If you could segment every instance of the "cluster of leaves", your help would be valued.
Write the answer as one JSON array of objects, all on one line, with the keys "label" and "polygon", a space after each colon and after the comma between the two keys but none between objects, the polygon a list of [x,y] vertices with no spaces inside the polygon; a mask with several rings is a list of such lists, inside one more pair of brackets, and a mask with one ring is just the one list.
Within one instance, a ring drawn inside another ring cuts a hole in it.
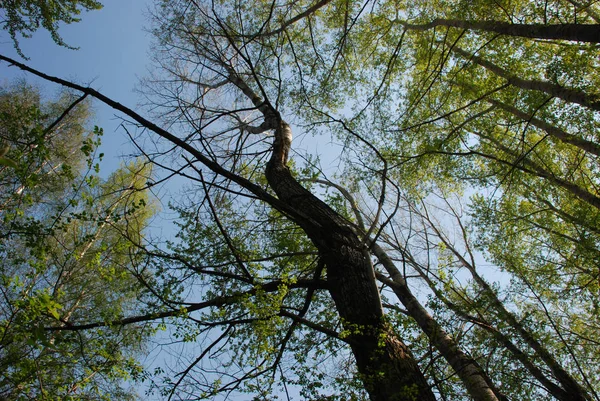
[{"label": "cluster of leaves", "polygon": [[[182,304],[183,312],[170,319],[170,343],[188,344],[183,350],[198,342],[203,345],[202,358],[182,366],[185,357],[172,367],[172,373],[167,375],[178,379],[155,384],[165,397],[188,392],[207,398],[235,389],[265,396],[281,391],[287,386],[299,385],[307,398],[318,397],[323,386],[338,377],[323,365],[323,361],[345,362],[348,357],[341,341],[326,334],[341,329],[331,301],[323,290],[323,276],[314,276],[319,263],[317,252],[299,228],[288,221],[280,214],[256,202],[247,203],[244,198],[224,192],[217,186],[199,181],[197,185],[208,190],[186,188],[187,199],[172,207],[179,213],[177,240],[169,244],[170,253],[152,261],[162,265],[160,285],[154,290],[168,310]],[[325,333],[308,329],[289,317],[298,316],[311,321]],[[315,368],[321,370],[318,374],[322,383],[314,381]],[[190,195],[195,192],[200,196],[196,200]],[[356,387],[347,394],[356,394]]]},{"label": "cluster of leaves", "polygon": [[[428,2],[424,4],[394,4],[395,10],[369,15],[403,38],[397,58],[387,52],[387,76],[376,82],[379,98],[353,121],[371,142],[384,150],[392,165],[389,174],[406,195],[405,216],[412,224],[399,222],[388,245],[413,256],[417,272],[433,290],[435,310],[469,351],[480,358],[507,395],[522,399],[541,399],[552,396],[522,384],[531,381],[532,370],[506,341],[508,337],[533,365],[544,366],[542,351],[531,349],[533,341],[524,340],[525,332],[532,333],[564,368],[592,394],[598,389],[597,372],[600,351],[591,334],[599,329],[598,300],[598,214],[597,89],[598,44],[524,38],[468,26],[467,22],[492,22],[516,24],[597,24],[596,6],[574,2],[482,2]],[[502,282],[501,289],[486,290],[485,280]],[[462,196],[462,203],[451,205],[447,199]],[[476,276],[488,271],[488,277],[482,282]],[[456,233],[457,219],[466,228]],[[476,268],[490,264],[493,269]],[[443,22],[430,27],[432,21]],[[508,312],[516,314],[514,322]]]},{"label": "cluster of leaves", "polygon": [[24,56],[19,46],[19,40],[18,35],[27,38],[31,37],[32,33],[41,27],[47,30],[56,44],[70,48],[70,46],[64,42],[58,32],[60,23],[70,24],[81,20],[77,16],[84,10],[98,10],[102,8],[102,4],[95,0],[55,0],[51,1],[41,0],[7,0],[0,3],[0,16],[3,29],[8,32],[14,44],[15,48],[21,56]]},{"label": "cluster of leaves", "polygon": [[[18,165],[3,180],[13,185],[2,210],[5,230],[7,308],[5,338],[25,339],[10,323],[17,320],[35,334],[37,348],[27,351],[40,361],[57,350],[72,330],[93,345],[83,350],[105,349],[98,358],[117,355],[102,372],[108,379],[122,360],[112,345],[134,346],[119,335],[130,331],[143,335],[132,323],[167,318],[176,342],[199,344],[203,350],[175,370],[161,386],[164,395],[189,394],[205,399],[242,389],[264,399],[292,384],[301,387],[304,397],[362,399],[371,376],[356,374],[346,342],[363,329],[339,318],[340,298],[334,304],[326,267],[306,232],[290,221],[310,221],[314,196],[305,210],[281,205],[267,184],[262,170],[272,146],[265,127],[275,112],[318,133],[333,133],[343,144],[344,171],[333,184],[310,161],[296,178],[315,194],[322,196],[363,240],[378,262],[375,266],[388,332],[408,344],[433,388],[444,400],[464,399],[472,389],[440,345],[440,338],[479,362],[477,368],[498,399],[598,399],[600,350],[594,336],[600,327],[599,300],[600,215],[598,121],[598,38],[584,33],[598,28],[598,6],[572,0],[532,1],[283,1],[217,2],[159,1],[155,16],[156,56],[159,72],[151,89],[169,127],[184,129],[178,137],[151,126],[171,143],[154,145],[153,161],[192,182],[179,205],[179,234],[166,251],[144,249],[149,266],[139,267],[145,200],[139,190],[145,169],[133,165],[102,183],[94,175],[80,179],[68,165],[47,161],[50,130],[21,124],[9,132],[25,132],[27,140],[6,155]],[[140,285],[147,288],[148,313],[120,321],[124,327],[114,332],[112,323],[134,308]],[[100,275],[77,274],[84,284],[73,282],[72,293],[63,289],[62,281],[89,268]],[[110,307],[93,296],[109,284],[116,291]],[[427,310],[416,313],[418,301],[407,288],[429,298]],[[42,176],[62,176],[77,186],[51,185]],[[94,320],[104,322],[84,332],[74,329]],[[31,364],[11,371],[11,375],[31,374]],[[38,374],[37,388],[46,391],[48,379]],[[327,185],[333,192],[320,192],[311,182]],[[88,140],[81,150],[89,156],[94,144]],[[63,357],[76,355],[68,340]],[[116,190],[130,179],[132,192]],[[185,150],[197,158],[172,157]],[[31,107],[23,116],[44,115]],[[409,399],[416,385],[400,396]],[[3,136],[17,144],[19,137]],[[318,227],[317,221],[301,227]]]}]

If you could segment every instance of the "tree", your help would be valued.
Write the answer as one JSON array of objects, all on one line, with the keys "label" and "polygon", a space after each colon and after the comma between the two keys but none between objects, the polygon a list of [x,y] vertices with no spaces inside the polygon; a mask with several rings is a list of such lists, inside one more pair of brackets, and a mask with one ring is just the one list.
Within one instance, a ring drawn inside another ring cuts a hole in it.
[{"label": "tree", "polygon": [[[0,276],[2,295],[0,308],[0,398],[5,399],[130,399],[131,391],[122,386],[121,380],[141,372],[136,359],[151,329],[143,327],[109,328],[74,333],[58,330],[92,317],[106,321],[141,308],[136,302],[143,290],[135,277],[136,253],[133,243],[138,241],[152,210],[144,207],[149,197],[143,190],[149,173],[148,167],[138,163],[125,166],[103,181],[96,175],[98,167],[95,152],[102,131],[88,133],[84,127],[89,116],[89,103],[65,93],[55,102],[41,102],[39,91],[22,82],[2,91],[0,99],[1,136],[15,165],[2,167],[0,194],[2,200],[0,234]],[[54,326],[55,330],[45,330],[45,326]]]},{"label": "tree", "polygon": [[[0,58],[44,78],[96,98],[124,113],[137,125],[155,133],[155,143],[143,145],[144,130],[135,137],[142,153],[169,176],[179,175],[190,182],[183,199],[173,205],[180,215],[178,236],[165,247],[139,242],[158,280],[143,280],[154,296],[154,313],[130,314],[109,323],[111,327],[157,320],[169,325],[174,341],[201,346],[196,354],[181,359],[157,386],[168,397],[214,398],[243,390],[265,400],[296,385],[306,399],[517,399],[598,400],[598,345],[594,335],[598,328],[598,243],[597,98],[597,47],[571,32],[598,32],[596,5],[573,1],[481,2],[353,2],[349,1],[291,2],[159,2],[155,12],[156,72],[146,87],[158,120],[154,123],[93,89],[43,74],[6,57]],[[318,155],[302,155],[291,131],[303,129],[316,135],[331,135],[343,144],[340,174],[319,170]],[[105,326],[108,322],[93,320],[64,329],[80,332]],[[501,273],[485,275],[490,265]]]},{"label": "tree", "polygon": [[56,44],[66,47],[71,48],[68,44],[66,44],[58,32],[60,23],[70,24],[81,20],[76,16],[80,15],[82,10],[98,10],[102,8],[102,4],[95,0],[56,0],[52,1],[38,0],[5,0],[0,5],[2,28],[8,32],[19,55],[24,56],[19,46],[19,42],[18,35],[28,39],[40,26],[47,30]]}]

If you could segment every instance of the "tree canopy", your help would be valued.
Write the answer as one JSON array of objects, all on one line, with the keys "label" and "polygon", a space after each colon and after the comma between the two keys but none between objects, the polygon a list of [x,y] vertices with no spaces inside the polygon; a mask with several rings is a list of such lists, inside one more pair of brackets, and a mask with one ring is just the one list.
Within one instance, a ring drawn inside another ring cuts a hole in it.
[{"label": "tree canopy", "polygon": [[48,75],[1,55],[3,60],[43,78],[105,103],[128,116],[127,132],[156,174],[142,186],[154,186],[173,177],[187,180],[180,194],[169,201],[178,216],[174,238],[144,237],[117,230],[136,251],[130,269],[143,290],[135,296],[145,307],[123,308],[111,315],[85,314],[68,326],[52,320],[42,325],[44,332],[92,334],[110,327],[136,332],[144,324],[159,324],[174,356],[144,376],[151,382],[150,389],[169,399],[223,399],[247,392],[257,400],[285,399],[340,400],[600,400],[600,349],[596,336],[599,329],[600,254],[598,142],[600,11],[595,3],[571,0],[539,1],[358,1],[346,0],[249,2],[224,0],[220,1],[157,1],[152,17],[155,70],[143,83],[150,119],[91,88]]}]

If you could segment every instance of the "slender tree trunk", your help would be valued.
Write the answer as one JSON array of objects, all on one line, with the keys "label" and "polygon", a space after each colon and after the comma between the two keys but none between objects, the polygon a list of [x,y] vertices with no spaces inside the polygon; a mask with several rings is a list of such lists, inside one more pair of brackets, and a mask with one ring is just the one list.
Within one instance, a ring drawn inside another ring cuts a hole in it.
[{"label": "slender tree trunk", "polygon": [[507,310],[487,283],[483,278],[481,278],[474,268],[463,259],[462,261],[471,273],[474,279],[484,292],[502,319],[515,329],[528,345],[535,351],[551,370],[555,377],[569,395],[569,399],[575,401],[585,401],[591,399],[583,387],[567,372],[547,349],[531,334],[511,312]]},{"label": "slender tree trunk", "polygon": [[423,24],[412,24],[404,22],[401,23],[405,28],[413,30],[427,30],[439,26],[454,27],[473,30],[492,32],[509,36],[522,37],[536,39],[559,40],[575,41],[595,43],[600,43],[600,25],[596,24],[515,24],[498,21],[470,21],[454,19],[434,19],[433,21]]},{"label": "slender tree trunk", "polygon": [[[482,97],[491,105],[517,117],[525,122],[534,126],[544,131],[549,135],[557,140],[577,147],[589,153],[600,156],[600,146],[597,142],[591,141],[570,133],[541,119],[537,118],[535,114],[530,114],[523,111],[512,105],[505,103],[493,98],[489,92]],[[452,83],[468,90],[475,90],[475,86],[462,82],[451,81]]]},{"label": "slender tree trunk", "polygon": [[520,110],[515,107],[491,98],[485,99],[491,104],[529,123],[534,126],[543,130],[553,137],[565,143],[567,143],[600,157],[600,145],[592,141],[589,141],[567,132],[557,127]]},{"label": "slender tree trunk", "polygon": [[[322,254],[327,267],[329,288],[339,314],[350,334],[348,338],[365,387],[373,401],[435,401],[435,397],[412,354],[406,346],[383,320],[383,311],[371,261],[365,244],[361,242],[351,225],[332,209],[298,183],[285,164],[290,143],[286,141],[284,132],[292,132],[270,104],[259,97],[232,71],[227,79],[239,88],[265,117],[262,128],[275,130],[274,150],[266,169],[267,180],[279,198],[274,197],[259,186],[227,170],[201,153],[187,142],[152,123],[126,107],[94,90],[54,77],[46,75],[23,64],[0,55],[0,59],[11,63],[42,78],[91,95],[117,110],[121,111],[160,136],[194,156],[208,168],[242,186],[289,217],[303,229]],[[120,325],[148,320],[146,316],[120,320]],[[79,330],[98,326],[98,324],[77,326]],[[169,311],[152,317],[170,316],[173,312]],[[203,306],[199,305],[187,311],[199,310]]]},{"label": "slender tree trunk", "polygon": [[485,320],[480,316],[476,317],[467,314],[456,305],[448,300],[445,296],[429,278],[412,258],[409,263],[416,268],[420,275],[427,283],[438,299],[442,301],[448,308],[465,321],[473,323],[489,333],[495,340],[513,354],[523,365],[540,383],[552,396],[561,401],[571,401],[573,396],[567,392],[549,379],[542,370],[535,365],[529,356],[513,343],[510,338],[501,332],[489,322]]},{"label": "slender tree trunk", "polygon": [[540,91],[569,103],[576,103],[596,111],[600,111],[600,100],[596,95],[592,96],[578,89],[569,88],[545,81],[535,80],[529,80],[520,78],[513,75],[508,71],[493,63],[483,58],[464,50],[457,46],[453,46],[452,51],[465,59],[472,61],[489,71],[507,80],[510,85],[526,90],[533,90]]},{"label": "slender tree trunk", "polygon": [[463,352],[455,341],[423,307],[410,290],[406,282],[392,261],[383,249],[376,244],[372,244],[374,253],[392,278],[390,279],[382,275],[379,280],[390,286],[407,310],[410,316],[414,319],[436,348],[459,376],[467,390],[474,400],[484,400],[489,401],[508,400],[494,387],[492,382],[477,362]]},{"label": "slender tree trunk", "polygon": [[[428,220],[431,224],[430,225],[437,235],[470,273],[473,278],[498,314],[503,321],[509,324],[538,355],[544,361],[563,388],[559,390],[555,387],[546,387],[556,398],[562,400],[585,401],[591,399],[584,388],[570,375],[554,357],[521,323],[513,313],[506,309],[504,305],[498,298],[495,292],[483,278],[479,274],[475,266],[470,263],[449,243],[438,229]],[[461,225],[461,229],[464,236],[464,229]]]},{"label": "slender tree trunk", "polygon": [[575,0],[566,0],[570,3],[574,6],[575,6],[575,11],[579,14],[583,12],[596,22],[600,22],[600,16],[590,8],[595,3],[591,1],[589,1],[585,4],[580,3]]},{"label": "slender tree trunk", "polygon": [[505,160],[497,156],[478,152],[472,153],[501,163],[524,172],[547,180],[557,186],[561,187],[596,208],[600,209],[600,197],[590,192],[586,189],[572,182],[557,176],[551,171],[545,169],[539,164],[523,156],[514,154],[512,150],[508,148],[495,139],[488,136],[480,132],[476,132],[475,134],[493,144],[501,151],[515,159],[513,160]]}]

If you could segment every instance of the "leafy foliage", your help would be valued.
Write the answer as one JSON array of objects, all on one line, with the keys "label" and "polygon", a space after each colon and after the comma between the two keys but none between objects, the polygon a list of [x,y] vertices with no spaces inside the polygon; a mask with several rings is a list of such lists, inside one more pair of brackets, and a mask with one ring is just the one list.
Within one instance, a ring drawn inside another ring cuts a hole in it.
[{"label": "leafy foliage", "polygon": [[[596,6],[566,1],[542,2],[369,2],[329,1],[316,3],[283,1],[246,7],[238,2],[221,2],[213,8],[201,4],[191,8],[179,2],[161,2],[156,12],[157,64],[168,77],[152,80],[168,121],[197,129],[189,141],[199,140],[216,161],[239,175],[264,185],[254,165],[268,148],[262,139],[252,140],[251,124],[260,117],[247,111],[252,106],[233,94],[236,89],[220,61],[233,59],[231,68],[275,104],[285,118],[318,134],[333,133],[344,146],[344,170],[335,180],[349,190],[366,225],[374,225],[379,240],[411,280],[411,287],[429,297],[429,308],[462,348],[475,357],[507,398],[544,399],[556,383],[568,387],[563,370],[591,394],[595,394],[598,350],[591,333],[597,328],[598,239],[594,221],[598,221],[597,132],[597,44],[522,36],[497,30],[506,23],[534,30],[536,24],[558,29],[560,24],[597,24]],[[221,199],[231,184],[216,177],[197,202],[209,209],[207,218],[185,206],[183,232],[217,215],[231,242],[214,226],[183,237],[187,257],[209,257],[197,247],[218,253],[228,274],[240,275],[239,262],[249,262],[257,249],[271,249],[263,234],[285,223],[264,212],[257,218],[255,202],[233,195],[234,202],[207,206],[205,196]],[[465,393],[453,372],[418,326],[398,310],[398,297],[384,287],[382,294],[390,322],[424,363],[426,373],[444,399],[464,399]],[[250,292],[227,277],[202,286],[206,299],[225,293]],[[327,202],[349,220],[357,222],[350,202],[332,186]],[[259,270],[272,280],[287,278],[287,267],[260,264]],[[244,297],[226,315],[231,319],[253,315]],[[253,293],[250,304],[262,304],[265,310],[285,310],[274,290],[275,305]],[[254,339],[241,348],[253,346],[266,358],[280,353]],[[326,181],[314,165],[308,164],[308,176]],[[272,335],[283,332],[279,320],[271,320]],[[314,298],[311,307],[318,311],[323,298]],[[522,384],[541,379],[541,388]],[[278,243],[272,250],[288,250],[289,245]],[[311,321],[330,328],[314,314]],[[494,30],[477,22],[494,21]],[[227,147],[235,141],[253,146]],[[318,387],[319,379],[302,387]],[[316,379],[318,367],[308,368]],[[378,274],[390,274],[378,266]],[[249,361],[233,359],[241,366]]]},{"label": "leafy foliage", "polygon": [[14,44],[15,48],[21,56],[24,56],[19,46],[18,35],[27,38],[31,37],[32,33],[41,27],[47,30],[50,34],[55,43],[62,46],[69,47],[63,40],[58,32],[59,26],[62,23],[69,24],[81,21],[78,17],[82,10],[98,10],[102,8],[102,4],[95,0],[55,0],[51,1],[41,0],[5,0],[0,5],[0,10],[2,13],[2,28],[8,32]]},{"label": "leafy foliage", "polygon": [[144,207],[149,200],[143,189],[150,170],[139,163],[125,166],[103,181],[96,174],[100,128],[88,134],[84,127],[89,114],[89,103],[79,103],[67,114],[70,99],[67,93],[59,101],[40,104],[38,91],[22,82],[3,92],[0,104],[3,123],[2,139],[10,145],[9,156],[16,161],[16,167],[3,167],[1,192],[0,271],[2,298],[0,305],[0,369],[4,372],[0,381],[0,393],[3,399],[128,399],[133,396],[120,382],[141,374],[142,369],[136,359],[150,331],[143,327],[98,327],[83,331],[72,329],[81,322],[111,322],[137,309],[136,300],[141,291],[134,268],[140,259],[135,250],[152,210]]}]

